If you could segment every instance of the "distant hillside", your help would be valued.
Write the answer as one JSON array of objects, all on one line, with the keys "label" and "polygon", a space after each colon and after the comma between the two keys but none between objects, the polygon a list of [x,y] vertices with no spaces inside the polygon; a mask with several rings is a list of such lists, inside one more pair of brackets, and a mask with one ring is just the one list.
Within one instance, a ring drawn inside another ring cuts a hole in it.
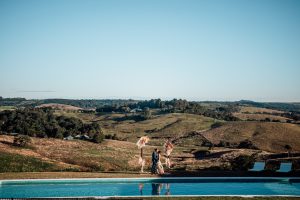
[{"label": "distant hillside", "polygon": [[97,99],[68,99],[41,99],[43,100],[35,99],[15,98],[0,98],[0,106],[6,106],[27,107],[33,107],[38,106],[44,104],[64,104],[82,108],[86,109],[95,108],[107,105],[122,105],[126,103],[133,103],[138,101],[132,100],[112,99],[101,99],[97,100]]},{"label": "distant hillside", "polygon": [[257,113],[272,114],[280,114],[285,112],[279,110],[273,109],[264,108],[251,106],[240,106],[240,112],[243,113],[248,113],[253,114]]},{"label": "distant hillside", "polygon": [[[177,99],[179,100],[174,99],[169,101],[162,101],[159,99],[154,99],[146,101],[127,99],[40,99],[42,100],[36,99],[14,98],[6,98],[0,97],[0,106],[8,106],[23,107],[21,106],[30,107],[34,107],[43,104],[55,103],[56,104],[65,104],[86,109],[93,108],[97,108],[105,106],[112,106],[135,105],[142,108],[146,107],[153,108],[159,108],[163,106],[170,106],[176,108],[182,108],[187,111],[191,109],[190,107],[198,111],[204,108],[203,107],[207,108],[214,109],[218,107],[225,107],[237,105],[243,106],[243,105],[277,110],[289,112],[289,111],[300,112],[300,103],[294,102],[296,103],[272,102],[257,102],[245,100],[238,101],[234,102],[204,101],[197,101],[199,102],[191,101],[189,102],[185,100]],[[157,105],[155,104],[160,103]]]},{"label": "distant hillside", "polygon": [[285,111],[289,112],[292,111],[300,112],[300,104],[299,102],[291,103],[272,102],[257,102],[245,100],[241,100],[241,101],[236,102],[242,105],[250,105],[256,107],[272,109],[278,110]]},{"label": "distant hillside", "polygon": [[286,122],[292,120],[287,116],[292,117],[288,115],[285,112],[273,109],[262,108],[258,107],[250,106],[239,106],[238,112],[234,112],[233,115],[234,116],[241,120],[250,121],[264,121],[268,120],[269,121]]},{"label": "distant hillside", "polygon": [[35,107],[38,108],[49,108],[61,110],[66,110],[75,111],[82,110],[82,108],[69,105],[63,104],[50,103],[48,104],[42,104],[38,106]]},{"label": "distant hillside", "polygon": [[[64,140],[49,138],[46,139],[42,138],[32,138],[32,148],[18,148],[13,145],[13,137],[10,136],[0,135],[0,159],[5,159],[7,163],[0,162],[0,172],[13,171],[101,171],[124,170],[128,169],[130,167],[134,169],[138,164],[136,155],[140,155],[138,149],[134,143],[119,141],[114,141],[112,140],[106,141],[101,144],[97,144],[79,140],[68,141]],[[144,152],[150,155],[150,151],[148,150]],[[42,168],[41,166],[46,166]]]},{"label": "distant hillside", "polygon": [[239,143],[244,140],[248,139],[253,142],[253,144],[259,148],[259,149],[271,152],[285,152],[284,146],[288,144],[292,147],[294,151],[300,151],[300,127],[299,125],[284,123],[262,122],[229,122],[220,127],[210,130],[203,133],[203,136],[217,145],[221,141],[232,143]]},{"label": "distant hillside", "polygon": [[114,114],[101,116],[96,120],[100,125],[105,133],[117,133],[118,137],[125,139],[132,142],[136,142],[139,136],[146,135],[150,137],[151,139],[150,143],[160,145],[164,142],[166,138],[170,138],[174,139],[183,136],[187,133],[209,129],[214,122],[212,118],[205,117],[200,115],[187,114],[183,113],[172,113],[170,114],[159,115],[147,120],[135,122],[132,120],[126,120],[126,116],[119,114]]}]

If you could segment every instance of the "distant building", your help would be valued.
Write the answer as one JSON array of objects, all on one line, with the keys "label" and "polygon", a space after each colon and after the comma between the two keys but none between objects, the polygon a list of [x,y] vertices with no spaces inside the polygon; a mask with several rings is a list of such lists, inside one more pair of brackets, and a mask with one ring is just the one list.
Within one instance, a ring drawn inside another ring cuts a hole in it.
[{"label": "distant building", "polygon": [[91,138],[87,135],[83,135],[77,134],[79,135],[74,136],[74,139],[86,140],[90,140]]},{"label": "distant building", "polygon": [[82,135],[81,138],[83,140],[90,140],[90,137],[87,135]]},{"label": "distant building", "polygon": [[72,136],[67,136],[69,137],[65,137],[64,140],[73,140],[75,138]]},{"label": "distant building", "polygon": [[139,108],[134,108],[136,109],[133,109],[130,111],[131,113],[142,112],[143,110]]},{"label": "distant building", "polygon": [[77,135],[73,138],[77,139],[81,139],[82,136],[78,134],[79,135]]}]

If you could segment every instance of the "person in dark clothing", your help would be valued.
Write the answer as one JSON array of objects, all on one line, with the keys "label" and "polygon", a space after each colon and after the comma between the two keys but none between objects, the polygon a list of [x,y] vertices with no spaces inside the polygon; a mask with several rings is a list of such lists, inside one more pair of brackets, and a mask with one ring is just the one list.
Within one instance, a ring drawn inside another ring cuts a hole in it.
[{"label": "person in dark clothing", "polygon": [[157,173],[157,164],[159,159],[158,154],[158,150],[156,149],[155,148],[152,154],[152,162],[151,173],[153,174]]}]

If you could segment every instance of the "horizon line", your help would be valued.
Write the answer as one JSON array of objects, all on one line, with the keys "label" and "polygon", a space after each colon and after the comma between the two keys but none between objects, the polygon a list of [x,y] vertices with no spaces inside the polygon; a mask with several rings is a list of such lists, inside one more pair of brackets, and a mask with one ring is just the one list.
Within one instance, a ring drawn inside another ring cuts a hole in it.
[{"label": "horizon line", "polygon": [[77,98],[78,97],[72,98],[73,97],[67,98],[60,97],[42,98],[29,98],[14,96],[16,97],[5,97],[1,96],[0,94],[0,97],[2,97],[2,99],[11,98],[23,98],[26,100],[49,100],[53,99],[72,100],[125,100],[142,101],[155,99],[159,99],[162,101],[170,101],[174,99],[180,100],[185,100],[189,102],[237,102],[246,101],[250,102],[267,103],[300,103],[300,99],[299,101],[262,101],[249,99],[229,100],[216,100],[218,99],[212,100],[207,100],[209,99],[203,100],[198,100],[185,98],[179,97],[118,97],[114,96],[102,97],[95,98],[91,97]]}]

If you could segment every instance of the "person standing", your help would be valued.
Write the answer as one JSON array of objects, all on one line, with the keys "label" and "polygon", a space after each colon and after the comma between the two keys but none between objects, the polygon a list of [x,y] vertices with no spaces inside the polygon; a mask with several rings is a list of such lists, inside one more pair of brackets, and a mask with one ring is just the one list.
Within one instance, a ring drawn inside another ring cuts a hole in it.
[{"label": "person standing", "polygon": [[157,165],[159,158],[158,159],[158,154],[157,150],[158,152],[157,148],[155,149],[154,150],[152,154],[152,163],[151,172],[152,174],[156,174],[157,172]]},{"label": "person standing", "polygon": [[163,175],[164,173],[164,169],[162,164],[160,160],[161,156],[161,151],[158,151],[158,155],[157,170],[158,174]]},{"label": "person standing", "polygon": [[139,172],[143,173],[143,171],[145,163],[145,159],[143,155],[143,148],[145,147],[146,143],[150,142],[149,141],[149,138],[146,136],[144,136],[140,138],[137,143],[136,143],[141,152],[140,153],[139,161],[138,162],[140,166],[141,164],[141,171]]},{"label": "person standing", "polygon": [[174,147],[169,138],[165,143],[164,146],[164,152],[166,156],[166,158],[165,163],[168,168],[172,167],[171,166],[170,157],[171,152],[172,152]]}]

